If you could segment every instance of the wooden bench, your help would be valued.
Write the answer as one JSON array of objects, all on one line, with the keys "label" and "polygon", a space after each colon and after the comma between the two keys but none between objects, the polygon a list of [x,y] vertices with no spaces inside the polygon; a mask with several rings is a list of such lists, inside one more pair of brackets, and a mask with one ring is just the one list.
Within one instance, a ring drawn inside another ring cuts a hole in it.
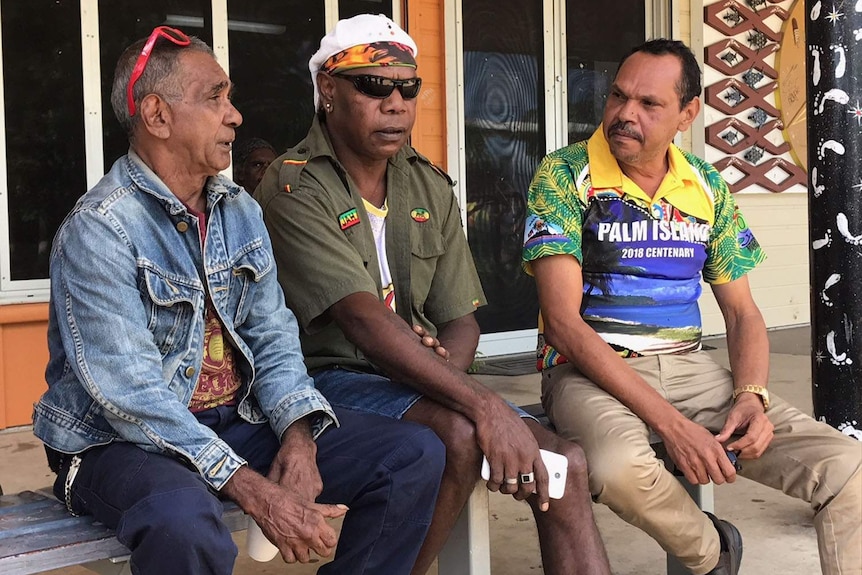
[{"label": "wooden bench", "polygon": [[[26,575],[79,564],[101,575],[122,575],[130,573],[128,565],[129,550],[116,539],[112,531],[89,517],[72,517],[48,490],[0,496],[0,572],[4,575]],[[491,554],[489,520],[489,496],[483,480],[476,486],[438,559],[438,572],[445,575],[491,575]],[[700,508],[706,511],[714,511],[713,485],[691,485],[680,474],[675,473]],[[246,529],[248,518],[236,505],[226,501],[223,519],[232,533]],[[667,557],[667,575],[689,575],[688,571],[672,557]],[[552,429],[539,403],[522,407]],[[673,467],[660,442],[652,445],[668,467]]]},{"label": "wooden bench", "polygon": [[[101,575],[124,575],[130,573],[128,564],[129,550],[116,539],[113,531],[88,516],[74,517],[69,515],[64,505],[54,497],[50,490],[40,490],[0,496],[0,572],[4,575],[28,575],[59,568],[80,565]],[[452,575],[490,575],[490,540],[488,530],[488,493],[482,481],[477,486],[439,559],[440,572]],[[234,503],[226,502],[223,520],[231,532],[246,530],[248,517]]]},{"label": "wooden bench", "polygon": [[[83,565],[98,573],[121,573],[130,551],[116,539],[113,531],[87,516],[73,518],[62,504],[48,491],[26,492],[0,496],[0,573],[11,575],[26,575],[74,565]],[[245,528],[244,514],[233,504],[226,506],[224,518],[233,532]]]}]

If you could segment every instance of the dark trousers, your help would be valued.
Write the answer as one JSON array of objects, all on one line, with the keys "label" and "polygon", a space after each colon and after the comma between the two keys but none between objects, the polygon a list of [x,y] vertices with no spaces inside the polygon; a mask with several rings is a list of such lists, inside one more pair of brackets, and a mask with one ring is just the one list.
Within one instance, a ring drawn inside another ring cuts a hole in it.
[{"label": "dark trousers", "polygon": [[[320,568],[319,574],[409,574],[431,521],[445,458],[443,445],[431,430],[423,426],[335,408],[341,428],[329,427],[317,440],[317,461],[324,487],[318,502],[348,504],[334,560]],[[72,488],[74,512],[88,514],[116,531],[119,541],[131,549],[131,572],[144,575],[185,575],[230,574],[238,551],[221,519],[223,506],[198,473],[174,458],[149,452],[127,443],[116,443],[86,451]],[[280,446],[269,425],[252,425],[240,419],[233,407],[222,407],[198,414],[199,421],[211,428],[256,470],[265,474]],[[60,469],[54,492],[62,500],[66,469]]]}]

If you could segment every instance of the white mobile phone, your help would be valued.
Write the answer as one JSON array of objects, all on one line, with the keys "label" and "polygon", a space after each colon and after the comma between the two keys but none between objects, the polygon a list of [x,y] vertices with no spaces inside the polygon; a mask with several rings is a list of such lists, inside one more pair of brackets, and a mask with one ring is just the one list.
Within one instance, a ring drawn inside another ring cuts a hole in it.
[{"label": "white mobile phone", "polygon": [[[555,499],[559,499],[563,497],[565,489],[565,484],[567,475],[568,461],[567,456],[541,449],[540,453],[548,473],[549,479],[549,497]],[[487,481],[490,477],[490,466],[487,458],[483,456],[481,472],[481,477]]]}]

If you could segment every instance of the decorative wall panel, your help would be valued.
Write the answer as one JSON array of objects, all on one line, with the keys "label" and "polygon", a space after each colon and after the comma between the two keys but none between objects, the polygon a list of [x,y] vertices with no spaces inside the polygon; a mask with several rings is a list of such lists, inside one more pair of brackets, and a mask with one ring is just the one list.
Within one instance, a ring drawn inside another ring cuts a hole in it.
[{"label": "decorative wall panel", "polygon": [[[733,192],[805,192],[807,177],[805,169],[804,39],[800,29],[800,19],[791,16],[794,0],[706,0],[704,4],[704,100],[706,159],[714,164],[728,182]],[[793,137],[800,125],[802,129],[802,138]]]}]

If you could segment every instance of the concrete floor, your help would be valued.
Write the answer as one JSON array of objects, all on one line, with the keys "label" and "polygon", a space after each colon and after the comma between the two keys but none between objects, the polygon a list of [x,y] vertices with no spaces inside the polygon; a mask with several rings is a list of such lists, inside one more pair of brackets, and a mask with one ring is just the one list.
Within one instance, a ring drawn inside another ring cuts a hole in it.
[{"label": "concrete floor", "polygon": [[[745,550],[741,573],[748,575],[814,575],[820,572],[815,534],[812,527],[812,513],[805,503],[741,478],[735,484],[716,487],[715,492],[716,513],[737,525],[744,538]],[[492,571],[494,575],[520,575],[543,572],[534,522],[528,506],[503,495],[492,495],[490,502],[491,519]],[[811,414],[810,366],[808,326],[771,332],[771,391]],[[659,575],[664,573],[665,555],[658,545],[636,528],[629,526],[602,505],[594,505],[594,513],[609,554],[613,573],[617,575]],[[51,485],[52,475],[44,461],[44,453],[40,443],[27,428],[0,433],[0,484],[7,493]],[[478,376],[482,381],[515,403],[524,404],[538,402],[539,374],[522,376]],[[244,553],[245,535],[241,532],[234,537],[241,551],[235,571],[237,575],[258,574],[312,575],[320,565],[286,567],[279,559],[263,564],[254,562]],[[718,361],[727,363],[724,340],[706,341],[717,349],[710,351]],[[75,575],[91,573],[83,568],[69,568],[50,572],[56,574]]]}]

